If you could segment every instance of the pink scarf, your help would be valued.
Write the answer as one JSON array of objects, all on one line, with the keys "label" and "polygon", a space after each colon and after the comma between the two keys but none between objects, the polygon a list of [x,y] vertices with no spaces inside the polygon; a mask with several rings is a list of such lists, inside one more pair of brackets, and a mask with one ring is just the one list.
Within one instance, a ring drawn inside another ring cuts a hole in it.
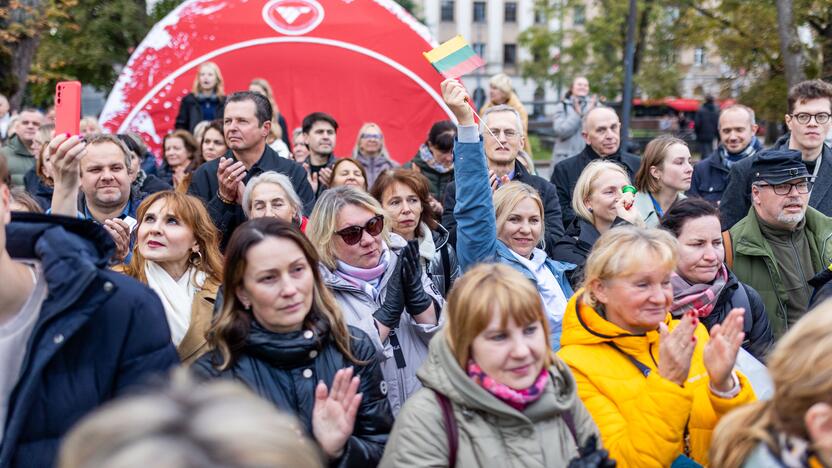
[{"label": "pink scarf", "polygon": [[679,317],[690,311],[695,311],[700,318],[707,317],[713,310],[719,297],[727,282],[728,278],[728,273],[724,263],[717,273],[715,278],[711,284],[704,283],[692,285],[674,271],[671,276],[671,283],[673,287],[674,296],[670,311],[673,317]]},{"label": "pink scarf", "polygon": [[500,400],[508,404],[519,411],[523,410],[529,405],[540,398],[547,383],[549,378],[549,374],[547,369],[543,368],[534,383],[529,388],[518,390],[497,382],[489,376],[471,359],[468,364],[467,373],[480,386]]}]

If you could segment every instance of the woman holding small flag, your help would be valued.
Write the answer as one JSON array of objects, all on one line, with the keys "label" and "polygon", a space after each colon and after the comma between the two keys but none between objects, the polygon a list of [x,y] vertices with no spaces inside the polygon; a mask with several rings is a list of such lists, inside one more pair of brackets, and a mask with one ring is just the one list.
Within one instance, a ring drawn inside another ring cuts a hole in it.
[{"label": "woman holding small flag", "polygon": [[474,122],[474,113],[465,90],[458,81],[449,79],[442,83],[443,98],[459,121],[458,137],[454,149],[456,177],[456,201],[454,215],[457,225],[457,255],[463,272],[479,262],[495,262],[508,264],[522,273],[535,284],[543,302],[551,331],[550,341],[554,350],[559,349],[561,324],[567,301],[573,292],[564,272],[575,268],[574,264],[552,261],[538,246],[544,234],[544,209],[539,191],[527,184],[510,180],[509,176],[490,181],[484,147],[489,144],[495,153],[509,153],[508,147],[522,142],[522,128],[517,113],[508,107],[494,108],[480,123],[486,130],[482,139]]}]

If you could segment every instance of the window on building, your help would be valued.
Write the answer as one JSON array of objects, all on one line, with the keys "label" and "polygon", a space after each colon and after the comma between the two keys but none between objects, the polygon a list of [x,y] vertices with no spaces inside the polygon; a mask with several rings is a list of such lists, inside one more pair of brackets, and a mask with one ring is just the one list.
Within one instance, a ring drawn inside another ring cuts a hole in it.
[{"label": "window on building", "polygon": [[482,23],[486,21],[486,2],[482,1],[474,1],[473,4],[473,22],[478,23]]},{"label": "window on building", "polygon": [[486,43],[476,42],[472,44],[473,50],[474,48],[475,53],[481,57],[485,57],[486,45],[484,44]]},{"label": "window on building", "polygon": [[534,20],[535,24],[541,25],[546,23],[547,21],[546,15],[544,11],[537,9],[536,9],[534,13]]},{"label": "window on building", "polygon": [[504,44],[503,49],[503,61],[504,65],[516,65],[517,55],[517,49],[516,44]]},{"label": "window on building", "polygon": [[581,26],[585,24],[586,20],[586,10],[584,5],[576,5],[573,10],[573,24],[577,26]]},{"label": "window on building", "polygon": [[517,2],[506,2],[504,5],[504,23],[515,23],[517,20]]},{"label": "window on building", "polygon": [[454,16],[455,6],[455,2],[452,0],[441,0],[441,22],[455,22]]},{"label": "window on building", "polygon": [[705,65],[706,61],[705,52],[704,48],[699,47],[701,48],[696,48],[694,51],[694,65],[699,66]]}]

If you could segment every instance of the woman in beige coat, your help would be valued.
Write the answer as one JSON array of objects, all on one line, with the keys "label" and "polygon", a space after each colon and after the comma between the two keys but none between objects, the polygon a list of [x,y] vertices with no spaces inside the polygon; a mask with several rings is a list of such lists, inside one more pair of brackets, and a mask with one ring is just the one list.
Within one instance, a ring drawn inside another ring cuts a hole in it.
[{"label": "woman in beige coat", "polygon": [[606,458],[598,441],[598,430],[576,392],[575,381],[567,366],[550,351],[548,325],[540,298],[532,284],[511,267],[499,264],[483,264],[472,269],[457,282],[450,295],[447,310],[445,333],[431,341],[428,359],[417,374],[424,387],[409,399],[398,416],[381,462],[381,467],[446,466],[472,467],[479,466],[524,467],[567,466],[572,459],[579,457],[578,446],[586,447],[600,459]]}]

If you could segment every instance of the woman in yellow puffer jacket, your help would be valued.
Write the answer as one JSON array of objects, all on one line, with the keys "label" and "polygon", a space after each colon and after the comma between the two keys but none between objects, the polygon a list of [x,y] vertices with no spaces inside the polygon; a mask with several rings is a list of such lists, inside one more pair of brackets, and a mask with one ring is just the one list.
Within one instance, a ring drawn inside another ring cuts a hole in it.
[{"label": "woman in yellow puffer jacket", "polygon": [[692,466],[690,460],[706,466],[711,433],[722,415],[735,408],[756,399],[747,379],[733,368],[744,336],[742,329],[743,309],[733,309],[722,324],[711,328],[711,336],[695,315],[687,315],[676,321],[667,312],[674,298],[670,278],[677,259],[677,241],[665,230],[618,227],[607,232],[598,240],[586,263],[584,287],[571,298],[564,319],[559,355],[571,368],[575,376],[579,394],[599,428],[604,446],[621,467],[649,467]]}]

